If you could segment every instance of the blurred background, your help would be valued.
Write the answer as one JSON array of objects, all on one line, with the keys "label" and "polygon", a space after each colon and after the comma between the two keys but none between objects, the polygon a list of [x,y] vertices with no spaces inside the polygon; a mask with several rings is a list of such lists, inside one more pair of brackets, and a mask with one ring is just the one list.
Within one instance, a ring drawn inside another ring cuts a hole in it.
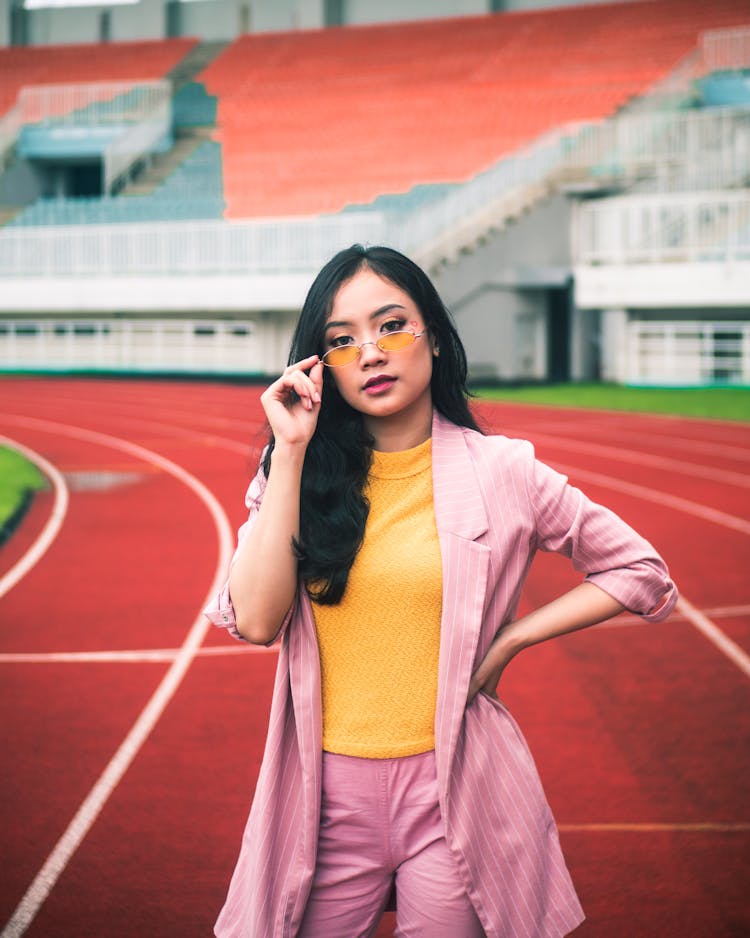
[{"label": "blurred background", "polygon": [[333,252],[355,241],[390,244],[407,252],[431,272],[465,339],[474,384],[604,381],[636,386],[748,386],[750,379],[750,10],[745,0],[655,0],[560,7],[543,0],[265,0],[0,0],[0,368],[4,371],[41,371],[268,376],[282,369],[298,307],[315,272]]}]

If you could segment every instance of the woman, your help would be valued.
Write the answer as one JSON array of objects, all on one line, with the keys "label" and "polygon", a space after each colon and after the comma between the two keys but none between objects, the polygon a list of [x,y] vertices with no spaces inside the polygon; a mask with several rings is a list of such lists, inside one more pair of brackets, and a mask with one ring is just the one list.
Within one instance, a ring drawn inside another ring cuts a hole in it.
[{"label": "woman", "polygon": [[[413,262],[390,248],[352,246],[326,264],[309,290],[292,343],[288,369],[261,397],[273,436],[246,497],[250,518],[242,528],[228,583],[206,615],[239,638],[265,645],[283,635],[265,753],[239,860],[215,933],[222,938],[348,938],[373,934],[393,889],[397,899],[397,935],[430,938],[562,936],[584,918],[560,851],[557,832],[531,757],[513,719],[494,694],[501,674],[514,655],[530,645],[600,622],[626,609],[655,622],[667,616],[678,596],[659,554],[617,516],[590,501],[555,471],[536,461],[530,443],[480,433],[467,405],[465,355],[455,328],[429,279]],[[585,576],[584,582],[544,607],[514,621],[522,585],[536,549],[563,552]]]}]

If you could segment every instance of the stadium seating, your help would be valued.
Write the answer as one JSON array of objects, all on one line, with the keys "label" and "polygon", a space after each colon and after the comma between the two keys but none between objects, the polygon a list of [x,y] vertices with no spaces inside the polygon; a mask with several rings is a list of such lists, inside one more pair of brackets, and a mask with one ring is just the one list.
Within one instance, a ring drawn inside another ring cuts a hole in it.
[{"label": "stadium seating", "polygon": [[175,93],[173,100],[173,122],[175,128],[185,128],[213,126],[216,120],[217,99],[208,95],[204,86],[197,82],[188,82]]},{"label": "stadium seating", "polygon": [[21,88],[28,85],[35,85],[152,80],[163,78],[196,44],[197,40],[180,38],[158,41],[145,41],[98,44],[0,48],[0,116],[14,106]]},{"label": "stadium seating", "polygon": [[406,192],[416,185],[464,182],[509,153],[564,122],[605,117],[654,84],[695,47],[702,30],[739,25],[749,20],[746,0],[652,0],[640,3],[624,3],[377,26],[241,36],[197,77],[219,101],[217,138],[223,143],[225,196],[229,218],[335,212],[352,203],[370,203],[380,194]]},{"label": "stadium seating", "polygon": [[[18,224],[137,219],[215,217],[226,199],[226,218],[330,214],[350,206],[387,209],[392,215],[431,200],[448,188],[472,179],[504,157],[564,123],[604,118],[650,88],[696,47],[702,31],[739,25],[750,20],[746,0],[647,0],[405,23],[245,35],[234,41],[174,97],[174,127],[215,126],[215,148],[200,150],[210,164],[208,186],[190,190],[188,208],[177,204],[183,196],[171,177],[154,196],[108,198],[74,206],[60,199],[27,209],[17,219]],[[0,49],[0,114],[13,104],[20,87],[30,84],[163,78],[196,44],[193,38],[91,45]]]},{"label": "stadium seating", "polygon": [[207,141],[198,146],[167,178],[154,192],[148,195],[128,195],[106,198],[75,198],[41,199],[24,210],[10,222],[9,226],[104,224],[194,220],[222,217],[224,205],[222,191],[221,148],[217,142]]}]

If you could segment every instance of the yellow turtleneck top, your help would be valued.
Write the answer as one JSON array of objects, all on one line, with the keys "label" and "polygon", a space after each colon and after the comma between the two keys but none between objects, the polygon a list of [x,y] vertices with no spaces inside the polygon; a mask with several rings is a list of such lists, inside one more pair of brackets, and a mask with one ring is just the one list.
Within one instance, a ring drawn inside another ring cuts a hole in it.
[{"label": "yellow turtleneck top", "polygon": [[403,452],[374,452],[366,493],[370,506],[363,544],[355,559],[341,603],[332,606],[313,603],[321,663],[324,750],[358,757],[389,758],[418,754],[434,748],[434,723],[437,689],[442,583],[441,558],[434,515],[431,463],[431,439]]}]

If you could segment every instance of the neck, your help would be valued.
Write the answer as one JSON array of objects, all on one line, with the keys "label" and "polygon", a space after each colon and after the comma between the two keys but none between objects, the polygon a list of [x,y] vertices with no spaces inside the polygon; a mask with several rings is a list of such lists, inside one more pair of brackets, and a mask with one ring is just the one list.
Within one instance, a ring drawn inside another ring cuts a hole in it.
[{"label": "neck", "polygon": [[418,414],[408,410],[386,417],[365,417],[366,428],[375,441],[374,449],[381,452],[397,452],[413,448],[424,442],[431,436],[433,415],[431,401],[428,407],[421,407]]}]

